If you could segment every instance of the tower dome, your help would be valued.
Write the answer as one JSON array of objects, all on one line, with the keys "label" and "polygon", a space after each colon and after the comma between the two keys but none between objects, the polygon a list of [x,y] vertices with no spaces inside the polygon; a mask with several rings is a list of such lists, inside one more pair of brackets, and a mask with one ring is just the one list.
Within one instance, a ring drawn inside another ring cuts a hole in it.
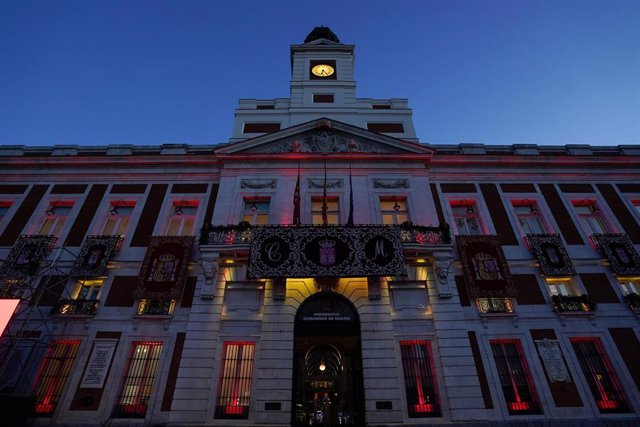
[{"label": "tower dome", "polygon": [[319,39],[326,39],[338,43],[340,43],[339,39],[332,30],[328,27],[322,26],[318,26],[313,29],[306,37],[304,41],[305,44],[313,41]]}]

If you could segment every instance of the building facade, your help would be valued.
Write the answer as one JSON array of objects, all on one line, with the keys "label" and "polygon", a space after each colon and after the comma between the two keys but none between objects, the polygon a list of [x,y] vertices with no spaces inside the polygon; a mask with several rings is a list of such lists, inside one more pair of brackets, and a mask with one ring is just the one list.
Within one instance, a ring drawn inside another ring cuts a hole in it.
[{"label": "building facade", "polygon": [[364,426],[497,423],[638,425],[640,408],[640,146],[420,145],[406,99],[356,98],[353,45],[344,45],[327,27],[317,27],[302,44],[291,46],[291,95],[288,99],[241,100],[229,143],[213,146],[166,144],[161,146],[51,147],[0,146],[0,281],[3,311],[13,312],[0,342],[0,405],[11,423],[96,425],[100,424]]}]

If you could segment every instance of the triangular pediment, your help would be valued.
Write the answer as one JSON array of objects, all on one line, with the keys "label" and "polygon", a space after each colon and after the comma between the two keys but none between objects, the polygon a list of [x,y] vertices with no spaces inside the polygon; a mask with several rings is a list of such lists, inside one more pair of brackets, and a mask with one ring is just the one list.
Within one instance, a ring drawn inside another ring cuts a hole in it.
[{"label": "triangular pediment", "polygon": [[376,133],[351,125],[326,118],[322,118],[243,141],[228,144],[215,150],[216,154],[222,155],[258,153],[267,154],[308,153],[345,153],[390,154],[417,154],[430,156],[434,153],[434,149],[424,145]]}]

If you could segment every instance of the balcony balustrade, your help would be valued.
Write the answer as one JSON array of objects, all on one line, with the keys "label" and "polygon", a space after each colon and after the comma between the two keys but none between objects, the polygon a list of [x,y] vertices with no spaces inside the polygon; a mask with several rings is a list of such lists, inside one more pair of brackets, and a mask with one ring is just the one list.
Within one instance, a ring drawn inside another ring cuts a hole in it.
[{"label": "balcony balustrade", "polygon": [[575,295],[556,295],[552,296],[552,302],[553,310],[558,313],[571,312],[592,312],[596,310],[596,304],[593,302],[588,294],[584,294],[579,296]]},{"label": "balcony balustrade", "polygon": [[640,312],[640,295],[635,293],[630,293],[626,295],[623,297],[633,312]]},{"label": "balcony balustrade", "polygon": [[479,312],[484,314],[503,313],[514,313],[514,309],[513,304],[510,298],[478,298],[475,300],[478,308]]},{"label": "balcony balustrade", "polygon": [[96,313],[99,301],[96,299],[92,300],[80,299],[61,299],[52,311],[56,314],[65,316],[76,315],[88,315],[92,316]]},{"label": "balcony balustrade", "polygon": [[172,314],[175,306],[175,300],[161,300],[143,299],[139,301],[136,313],[138,315],[162,315],[166,316]]}]

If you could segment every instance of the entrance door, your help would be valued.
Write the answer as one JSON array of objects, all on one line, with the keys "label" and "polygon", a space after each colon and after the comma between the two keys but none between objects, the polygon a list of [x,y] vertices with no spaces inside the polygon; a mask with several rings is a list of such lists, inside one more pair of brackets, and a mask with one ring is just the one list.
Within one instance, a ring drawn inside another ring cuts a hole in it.
[{"label": "entrance door", "polygon": [[356,310],[348,300],[340,295],[330,292],[321,292],[310,297],[301,305],[296,315],[295,327],[292,417],[292,425],[298,427],[307,426],[364,426],[364,397],[359,319]]}]

